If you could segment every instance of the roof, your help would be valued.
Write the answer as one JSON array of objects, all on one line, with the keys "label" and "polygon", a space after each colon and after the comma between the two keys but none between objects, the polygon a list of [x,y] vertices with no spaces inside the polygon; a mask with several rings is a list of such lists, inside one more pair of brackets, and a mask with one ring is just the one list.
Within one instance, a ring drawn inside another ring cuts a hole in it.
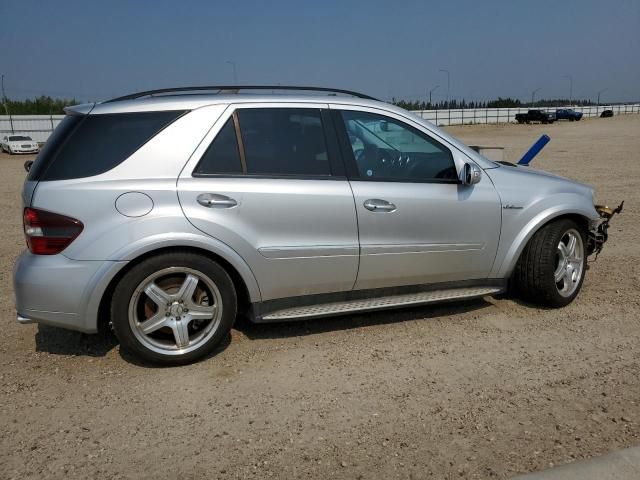
[{"label": "roof", "polygon": [[115,102],[93,103],[74,106],[64,109],[68,113],[88,114],[86,113],[98,114],[169,110],[193,110],[205,106],[217,104],[246,103],[311,103],[326,104],[331,103],[350,104],[362,106],[381,106],[390,107],[390,105],[380,101],[346,96],[330,95],[298,94],[281,94],[275,95],[265,94],[239,93],[237,94],[188,94],[155,96],[129,100],[123,100]]}]

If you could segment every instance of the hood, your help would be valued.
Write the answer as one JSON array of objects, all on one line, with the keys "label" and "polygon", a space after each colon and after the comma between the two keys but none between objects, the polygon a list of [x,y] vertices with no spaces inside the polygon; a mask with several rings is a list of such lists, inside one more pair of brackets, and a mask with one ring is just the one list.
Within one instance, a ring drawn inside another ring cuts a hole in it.
[{"label": "hood", "polygon": [[528,191],[537,193],[543,195],[549,195],[559,193],[573,193],[585,196],[592,200],[594,191],[591,186],[554,174],[526,166],[522,166],[511,164],[509,165],[501,164],[499,168],[486,171],[494,183],[499,192],[509,192],[509,197],[518,196],[518,191],[524,192]]}]

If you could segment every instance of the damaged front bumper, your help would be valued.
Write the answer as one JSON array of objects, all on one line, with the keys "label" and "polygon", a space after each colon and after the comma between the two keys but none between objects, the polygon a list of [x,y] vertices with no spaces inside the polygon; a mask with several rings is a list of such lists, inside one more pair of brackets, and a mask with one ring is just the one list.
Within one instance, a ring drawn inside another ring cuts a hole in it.
[{"label": "damaged front bumper", "polygon": [[624,200],[615,209],[602,205],[595,205],[595,208],[601,218],[593,222],[588,234],[587,245],[587,255],[596,254],[596,258],[603,248],[608,238],[608,229],[610,225],[610,220],[617,214],[623,210]]}]

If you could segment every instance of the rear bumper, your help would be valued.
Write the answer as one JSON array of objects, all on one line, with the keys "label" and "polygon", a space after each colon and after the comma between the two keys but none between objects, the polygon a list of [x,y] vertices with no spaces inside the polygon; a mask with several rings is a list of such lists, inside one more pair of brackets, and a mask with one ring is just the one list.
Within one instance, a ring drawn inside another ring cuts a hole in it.
[{"label": "rear bumper", "polygon": [[41,256],[26,251],[18,257],[13,273],[14,287],[18,322],[23,324],[35,322],[94,334],[97,330],[97,306],[108,281],[112,276],[111,272],[123,262],[87,261],[78,261],[69,259],[63,255]]}]

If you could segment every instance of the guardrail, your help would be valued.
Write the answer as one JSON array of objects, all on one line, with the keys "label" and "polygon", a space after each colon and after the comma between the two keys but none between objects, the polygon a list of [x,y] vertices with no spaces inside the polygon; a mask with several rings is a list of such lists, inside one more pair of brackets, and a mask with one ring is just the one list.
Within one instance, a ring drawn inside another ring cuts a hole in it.
[{"label": "guardrail", "polygon": [[[477,124],[490,124],[515,122],[515,115],[519,113],[526,113],[530,108],[480,108],[474,109],[429,110],[413,111],[414,114],[439,126]],[[8,134],[20,134],[29,136],[34,140],[43,144],[64,117],[64,115],[0,115],[0,139]],[[605,110],[613,110],[614,115],[640,113],[640,104],[619,104],[621,105],[539,108],[546,111],[554,111],[558,108],[571,108],[576,111],[582,112],[584,117],[596,117]]]}]

